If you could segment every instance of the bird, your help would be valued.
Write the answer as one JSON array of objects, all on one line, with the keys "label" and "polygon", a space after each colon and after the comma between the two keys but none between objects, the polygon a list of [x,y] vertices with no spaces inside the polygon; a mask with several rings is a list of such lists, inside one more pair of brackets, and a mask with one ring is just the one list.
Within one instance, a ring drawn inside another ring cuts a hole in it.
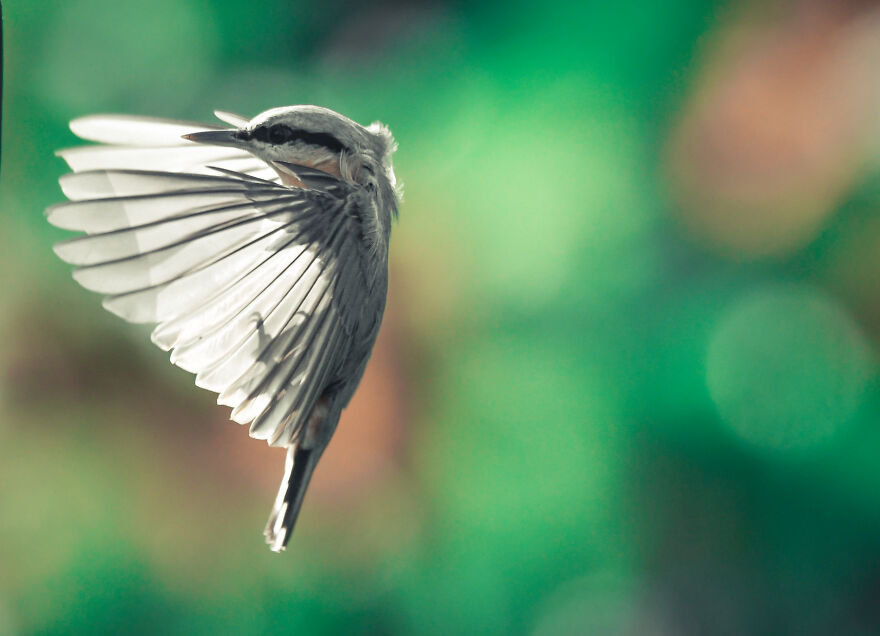
[{"label": "bird", "polygon": [[58,179],[68,201],[50,206],[45,213],[51,225],[82,233],[54,245],[55,254],[74,267],[73,277],[83,288],[103,295],[103,307],[129,322],[152,324],[151,342],[170,353],[171,362],[195,375],[195,385],[217,393],[218,404],[232,407],[231,420],[248,425],[250,436],[287,449],[283,479],[263,535],[271,550],[281,552],[287,546],[313,473],[361,379],[377,337],[386,304],[390,231],[403,195],[391,162],[397,145],[388,127],[377,121],[365,127],[327,107],[296,105],[269,109],[250,119],[230,112],[213,111],[223,126],[133,115],[89,115],[70,121],[72,133],[91,144],[57,151],[72,170]]}]

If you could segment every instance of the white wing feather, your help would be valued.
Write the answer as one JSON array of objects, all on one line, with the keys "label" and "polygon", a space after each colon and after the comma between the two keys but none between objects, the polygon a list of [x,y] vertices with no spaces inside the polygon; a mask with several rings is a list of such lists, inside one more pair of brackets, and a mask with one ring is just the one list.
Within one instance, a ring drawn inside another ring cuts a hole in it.
[{"label": "white wing feather", "polygon": [[[285,447],[295,440],[321,394],[333,382],[350,355],[352,327],[345,319],[365,304],[357,253],[355,220],[345,210],[348,185],[328,175],[312,174],[319,190],[281,186],[273,169],[244,151],[192,144],[179,136],[212,126],[156,119],[101,115],[77,119],[70,126],[79,137],[104,144],[60,151],[75,173],[61,177],[61,187],[71,201],[47,209],[48,220],[59,227],[86,233],[55,246],[58,256],[75,267],[74,278],[86,288],[106,295],[103,306],[131,322],[157,323],[152,341],[172,353],[172,362],[195,374],[197,385],[219,393],[218,402],[233,407],[232,418],[239,423],[252,422],[251,435]],[[238,126],[246,120],[238,115],[217,112],[219,119]]]}]

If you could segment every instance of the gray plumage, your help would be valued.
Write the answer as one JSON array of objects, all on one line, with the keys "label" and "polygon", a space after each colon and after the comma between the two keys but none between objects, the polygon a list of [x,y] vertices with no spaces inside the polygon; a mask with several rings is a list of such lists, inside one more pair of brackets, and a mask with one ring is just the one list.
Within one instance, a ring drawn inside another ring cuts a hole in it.
[{"label": "gray plumage", "polygon": [[232,420],[250,424],[250,435],[288,449],[285,474],[265,535],[273,551],[285,549],[312,473],[363,374],[381,323],[387,292],[388,241],[400,198],[390,159],[396,146],[388,129],[377,122],[366,128],[328,109],[311,105],[271,109],[250,120],[230,113],[215,112],[230,128],[139,117],[100,115],[73,120],[70,127],[80,138],[102,143],[58,152],[74,170],[59,181],[70,201],[47,209],[48,219],[53,225],[85,233],[55,246],[56,254],[75,267],[74,278],[85,288],[105,295],[103,307],[131,322],[156,323],[152,342],[171,353],[172,362],[196,375],[196,385],[219,393],[218,403],[232,407]]}]

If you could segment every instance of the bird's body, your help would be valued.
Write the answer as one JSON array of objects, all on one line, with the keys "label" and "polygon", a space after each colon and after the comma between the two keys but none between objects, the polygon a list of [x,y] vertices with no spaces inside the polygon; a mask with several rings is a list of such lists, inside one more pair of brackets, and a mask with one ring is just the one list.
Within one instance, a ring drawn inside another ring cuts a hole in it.
[{"label": "bird's body", "polygon": [[288,448],[285,476],[266,530],[267,541],[275,551],[284,549],[298,514],[309,479],[366,367],[383,315],[387,290],[388,242],[399,199],[390,157],[396,147],[387,128],[377,123],[365,128],[331,110],[313,106],[295,106],[269,110],[251,120],[218,111],[218,117],[235,127],[227,129],[175,121],[107,115],[75,119],[70,126],[79,137],[103,143],[59,152],[75,172],[61,178],[62,189],[71,201],[48,209],[48,219],[57,226],[86,233],[56,246],[59,257],[78,267],[73,276],[86,288],[105,294],[104,307],[132,322],[158,323],[151,336],[157,345],[172,352],[171,361],[196,374],[196,385],[218,392],[218,402],[233,407],[232,420],[250,424],[251,436]]}]

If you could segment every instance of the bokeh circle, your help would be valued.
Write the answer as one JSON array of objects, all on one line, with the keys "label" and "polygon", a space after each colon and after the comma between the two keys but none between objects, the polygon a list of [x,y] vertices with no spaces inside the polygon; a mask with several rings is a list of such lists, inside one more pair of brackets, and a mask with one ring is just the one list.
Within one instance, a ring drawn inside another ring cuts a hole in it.
[{"label": "bokeh circle", "polygon": [[731,307],[715,327],[707,351],[706,376],[709,393],[723,421],[741,438],[758,446],[780,450],[805,450],[821,445],[850,420],[861,402],[866,384],[874,369],[874,361],[869,345],[857,325],[843,308],[827,295],[806,286],[771,286],[749,294]]}]

